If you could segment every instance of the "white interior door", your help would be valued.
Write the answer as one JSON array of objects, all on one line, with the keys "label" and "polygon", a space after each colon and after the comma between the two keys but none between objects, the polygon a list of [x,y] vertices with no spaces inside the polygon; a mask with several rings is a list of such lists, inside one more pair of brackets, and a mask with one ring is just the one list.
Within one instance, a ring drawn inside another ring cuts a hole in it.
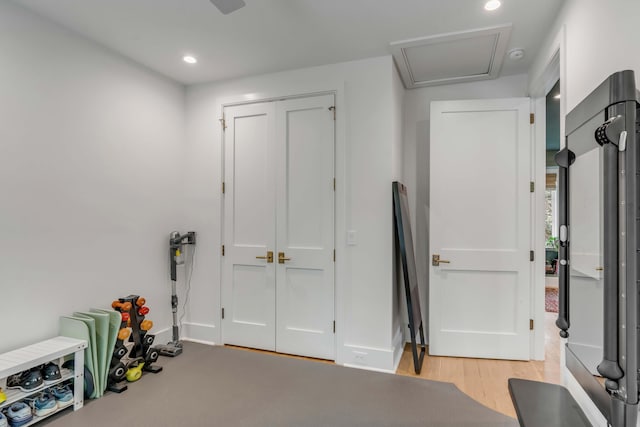
[{"label": "white interior door", "polygon": [[431,106],[430,171],[430,246],[432,255],[439,255],[442,261],[437,267],[430,263],[429,336],[429,352],[433,355],[528,360],[530,337],[529,323],[531,270],[530,254],[531,158],[529,114],[530,103],[528,98],[433,102]]},{"label": "white interior door", "polygon": [[275,351],[276,304],[275,263],[265,259],[269,251],[275,251],[275,172],[274,103],[261,103],[225,108],[225,174],[224,235],[225,251],[223,261],[223,301],[224,313],[222,329],[224,343]]},{"label": "white interior door", "polygon": [[[225,108],[225,168],[224,231],[225,253],[223,260],[223,343],[320,358],[334,359],[334,132],[334,95],[326,95]],[[273,253],[273,261],[268,260],[268,253]]]},{"label": "white interior door", "polygon": [[277,246],[278,258],[287,258],[276,263],[277,297],[277,317],[276,348],[278,352],[289,353],[334,360],[334,135],[333,95],[279,101],[276,106],[276,138],[278,146],[277,199]]}]

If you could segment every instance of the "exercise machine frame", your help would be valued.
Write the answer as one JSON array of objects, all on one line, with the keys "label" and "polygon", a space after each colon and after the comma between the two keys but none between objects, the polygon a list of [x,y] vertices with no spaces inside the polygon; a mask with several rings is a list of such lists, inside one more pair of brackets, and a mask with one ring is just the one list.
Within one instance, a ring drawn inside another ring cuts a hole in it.
[{"label": "exercise machine frame", "polygon": [[556,323],[563,338],[568,338],[570,327],[570,284],[569,271],[571,255],[570,248],[570,184],[571,166],[576,161],[576,152],[595,141],[584,137],[597,116],[604,115],[605,121],[591,134],[602,151],[603,167],[602,183],[604,315],[603,359],[596,369],[605,379],[605,387],[601,386],[580,361],[569,345],[566,346],[566,366],[612,427],[636,427],[639,407],[638,390],[639,325],[638,274],[640,243],[639,211],[640,195],[640,151],[638,145],[638,114],[640,110],[640,94],[636,89],[634,71],[627,70],[612,74],[566,116],[565,148],[555,156],[559,167],[559,222],[560,226],[559,269],[559,311]]}]

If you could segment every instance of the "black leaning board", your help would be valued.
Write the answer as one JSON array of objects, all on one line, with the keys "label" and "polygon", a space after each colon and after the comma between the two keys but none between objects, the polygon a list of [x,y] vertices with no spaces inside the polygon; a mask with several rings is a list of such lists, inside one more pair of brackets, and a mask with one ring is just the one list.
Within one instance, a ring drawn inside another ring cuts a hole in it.
[{"label": "black leaning board", "polygon": [[[407,303],[408,316],[415,373],[419,374],[421,370],[422,364],[426,350],[419,296],[417,276],[409,216],[409,210],[407,194],[407,189],[402,183],[395,181],[392,186],[393,190],[394,218],[397,242],[400,250]],[[417,350],[417,337],[418,333],[420,337],[420,345],[421,351],[419,357]]]},{"label": "black leaning board", "polygon": [[591,424],[567,389],[559,385],[521,379],[510,378],[508,382],[510,394],[516,410],[519,422],[522,427],[591,427]]}]

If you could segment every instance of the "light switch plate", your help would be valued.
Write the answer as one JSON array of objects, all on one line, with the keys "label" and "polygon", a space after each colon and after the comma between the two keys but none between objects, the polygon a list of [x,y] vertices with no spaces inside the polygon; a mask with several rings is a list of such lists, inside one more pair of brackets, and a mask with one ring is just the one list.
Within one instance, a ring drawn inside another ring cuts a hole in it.
[{"label": "light switch plate", "polygon": [[347,233],[347,245],[353,246],[357,244],[357,232],[354,230],[348,230]]}]

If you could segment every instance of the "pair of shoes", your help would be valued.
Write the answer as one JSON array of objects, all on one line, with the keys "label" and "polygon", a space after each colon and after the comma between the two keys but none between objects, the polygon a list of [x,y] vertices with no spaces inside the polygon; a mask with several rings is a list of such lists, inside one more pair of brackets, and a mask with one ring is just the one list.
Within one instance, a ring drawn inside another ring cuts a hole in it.
[{"label": "pair of shoes", "polygon": [[[2,389],[1,387],[0,389],[0,404],[6,401],[6,395]],[[0,422],[0,427],[2,427],[2,425]]]},{"label": "pair of shoes", "polygon": [[55,399],[58,408],[64,408],[74,403],[74,396],[70,386],[65,384],[61,384],[53,387],[48,390]]},{"label": "pair of shoes", "polygon": [[35,416],[44,416],[49,414],[57,409],[66,407],[73,403],[73,393],[69,385],[61,384],[48,389],[34,397],[31,397],[24,399],[31,407]]},{"label": "pair of shoes", "polygon": [[45,384],[50,384],[56,381],[61,379],[62,377],[59,366],[53,362],[48,363],[33,369],[35,370],[39,370],[41,373]]},{"label": "pair of shoes", "polygon": [[25,403],[28,403],[30,407],[33,414],[40,417],[50,414],[58,409],[58,406],[56,400],[49,390],[44,391],[36,396],[24,399]]},{"label": "pair of shoes", "polygon": [[8,424],[7,419],[1,411],[0,413],[0,427],[8,427]]},{"label": "pair of shoes", "polygon": [[45,384],[50,384],[62,378],[58,365],[52,361],[48,363],[22,372],[9,377],[6,385],[8,389],[19,389],[24,392],[29,392],[37,390]]},{"label": "pair of shoes", "polygon": [[6,385],[7,389],[19,389],[24,392],[28,392],[37,390],[44,385],[44,381],[41,374],[40,370],[27,370],[20,373],[11,376],[7,378]]},{"label": "pair of shoes", "polygon": [[7,410],[6,413],[6,417],[8,421],[9,426],[14,427],[19,427],[24,425],[28,423],[33,420],[33,415],[31,409],[28,405],[21,401],[13,403]]}]

